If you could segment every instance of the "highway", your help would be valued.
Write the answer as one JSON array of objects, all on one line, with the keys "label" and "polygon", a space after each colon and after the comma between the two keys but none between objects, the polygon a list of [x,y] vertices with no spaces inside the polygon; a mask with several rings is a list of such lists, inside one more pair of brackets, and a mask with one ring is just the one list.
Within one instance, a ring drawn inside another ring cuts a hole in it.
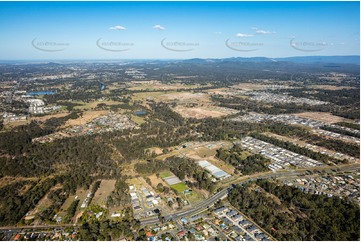
[{"label": "highway", "polygon": [[[260,174],[253,176],[245,177],[245,179],[235,183],[240,185],[247,182],[254,180],[261,179],[268,179],[284,177],[285,178],[295,176],[304,175],[308,171],[328,171],[336,169],[340,171],[351,171],[359,168],[359,163],[354,163],[352,164],[348,164],[336,166],[327,166],[301,169],[297,170],[282,171],[273,173]],[[168,215],[164,216],[167,221],[171,219],[176,220],[185,217],[191,216],[202,212],[206,210],[220,199],[224,197],[228,194],[228,190],[233,186],[228,186],[219,192],[213,195],[207,199],[201,202],[186,210],[179,211]],[[156,217],[145,219],[140,221],[142,225],[149,225],[161,222]]]},{"label": "highway", "polygon": [[16,231],[20,231],[24,229],[60,229],[68,227],[78,227],[81,225],[69,224],[64,224],[58,225],[54,224],[56,225],[47,225],[25,226],[16,226],[0,227],[0,231],[8,231],[10,230],[15,232]]},{"label": "highway", "polygon": [[[285,178],[295,176],[305,175],[307,171],[314,171],[312,172],[322,171],[323,172],[332,170],[343,171],[354,171],[360,168],[359,163],[353,163],[351,164],[346,164],[335,166],[326,166],[295,170],[285,171],[281,171],[273,173],[263,173],[245,177],[241,177],[235,181],[235,184],[242,184],[253,180],[260,179]],[[166,220],[176,220],[185,217],[191,216],[202,212],[207,210],[211,206],[219,200],[224,197],[228,194],[228,189],[233,186],[229,185],[207,199],[197,204],[192,207],[185,210],[178,211],[172,214],[167,214],[164,216]],[[63,224],[61,225],[48,225],[26,226],[22,226],[16,227],[12,226],[4,227],[0,227],[0,231],[16,230],[29,229],[47,229],[52,228],[54,229],[68,227],[78,227],[73,224]],[[160,222],[157,216],[152,218],[144,219],[140,221],[142,225],[149,225],[154,224]]]}]

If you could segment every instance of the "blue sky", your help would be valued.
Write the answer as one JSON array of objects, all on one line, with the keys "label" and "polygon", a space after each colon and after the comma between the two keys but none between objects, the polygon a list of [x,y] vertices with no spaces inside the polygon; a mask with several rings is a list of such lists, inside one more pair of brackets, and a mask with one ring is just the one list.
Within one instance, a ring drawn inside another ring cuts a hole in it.
[{"label": "blue sky", "polygon": [[0,2],[0,29],[1,33],[0,60],[29,59],[165,59],[247,57],[257,56],[276,57],[322,55],[359,55],[360,47],[360,9],[359,2]]}]

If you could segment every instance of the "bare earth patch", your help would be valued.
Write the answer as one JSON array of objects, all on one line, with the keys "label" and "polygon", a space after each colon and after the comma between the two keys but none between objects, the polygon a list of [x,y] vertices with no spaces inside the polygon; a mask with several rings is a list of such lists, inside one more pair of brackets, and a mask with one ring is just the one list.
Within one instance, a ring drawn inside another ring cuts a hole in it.
[{"label": "bare earth patch", "polygon": [[111,193],[114,190],[116,181],[115,179],[111,180],[102,180],[99,188],[96,192],[92,200],[92,204],[98,204],[98,205],[106,207],[106,200],[107,198]]},{"label": "bare earth patch", "polygon": [[178,113],[182,116],[186,118],[192,118],[201,119],[211,117],[213,118],[218,117],[225,116],[234,113],[239,112],[236,110],[234,110],[217,107],[211,107],[213,106],[205,107],[188,107],[178,106],[173,109],[173,110]]},{"label": "bare earth patch", "polygon": [[157,186],[160,182],[163,186],[165,186],[169,187],[168,184],[165,183],[159,176],[159,178],[155,175],[157,174],[153,174],[147,177],[150,179],[153,189],[154,188],[155,190]]},{"label": "bare earth patch", "polygon": [[64,117],[70,114],[66,112],[63,113],[60,113],[49,115],[44,116],[40,117],[33,117],[29,120],[45,121],[51,118],[59,118]]},{"label": "bare earth patch", "polygon": [[249,83],[242,83],[232,86],[233,88],[240,89],[245,91],[260,90],[265,89],[267,86],[259,84]]},{"label": "bare earth patch", "polygon": [[39,178],[33,177],[28,178],[24,177],[15,177],[5,176],[0,179],[0,188],[4,186],[9,185],[9,184],[23,181],[35,181],[39,180]]},{"label": "bare earth patch", "polygon": [[207,102],[209,101],[209,97],[207,94],[203,93],[195,93],[185,92],[182,92],[178,93],[174,93],[166,94],[162,95],[163,98],[167,100],[172,100],[185,101],[189,102],[187,101],[197,102],[195,101],[203,102]]},{"label": "bare earth patch", "polygon": [[148,150],[150,153],[154,153],[153,152],[157,155],[159,155],[163,154],[163,149],[158,147],[151,147],[153,148],[149,148]]},{"label": "bare earth patch", "polygon": [[331,113],[323,112],[306,112],[302,113],[294,114],[295,116],[317,120],[323,122],[329,123],[333,123],[345,121],[352,122],[353,124],[353,121],[348,119],[333,115]]},{"label": "bare earth patch", "polygon": [[355,89],[354,87],[346,86],[341,86],[325,85],[312,85],[309,87],[317,89],[330,90],[340,90],[347,89],[347,90],[351,89]]},{"label": "bare earth patch", "polygon": [[83,116],[76,119],[69,119],[65,124],[63,127],[68,127],[76,125],[83,125],[87,123],[100,116],[105,115],[110,111],[104,110],[100,110],[98,111],[87,111],[83,113]]}]

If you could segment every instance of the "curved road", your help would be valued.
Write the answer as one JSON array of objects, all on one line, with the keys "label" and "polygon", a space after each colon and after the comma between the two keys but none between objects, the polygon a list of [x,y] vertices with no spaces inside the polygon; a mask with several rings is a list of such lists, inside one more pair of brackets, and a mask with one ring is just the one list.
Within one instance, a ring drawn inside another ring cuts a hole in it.
[{"label": "curved road", "polygon": [[[342,171],[352,170],[359,169],[359,163],[354,163],[352,164],[348,164],[337,166],[315,167],[296,170],[286,171],[282,171],[274,173],[260,174],[257,176],[245,177],[245,179],[236,183],[240,185],[249,181],[260,179],[270,179],[274,178],[295,176],[302,175],[308,170],[313,171],[326,171],[335,169]],[[175,220],[179,219],[183,217],[191,216],[202,212],[206,210],[220,199],[228,195],[228,190],[232,188],[232,184],[219,192],[213,195],[207,199],[195,205],[191,208],[173,213],[168,215],[164,216],[167,221],[171,219]],[[141,225],[148,225],[158,223],[161,221],[156,217],[147,219],[141,220]]]},{"label": "curved road", "polygon": [[[249,177],[244,177],[244,180],[238,178],[237,184],[242,184],[246,182],[258,179],[269,179],[283,177],[287,177],[303,175],[307,171],[327,171],[331,170],[346,171],[350,171],[360,169],[359,163],[355,163],[351,164],[347,164],[336,166],[326,166],[295,170],[287,171],[282,171],[273,173],[261,174]],[[232,188],[232,184],[219,192],[213,195],[207,199],[201,202],[186,210],[179,211],[172,214],[168,214],[164,216],[167,221],[171,219],[175,220],[179,219],[183,217],[191,216],[202,212],[206,210],[220,199],[228,195],[228,189]],[[15,227],[17,226],[0,227],[0,231],[12,230],[31,229],[53,228],[74,227],[78,227],[77,225],[71,224],[63,224],[61,225],[47,225],[27,226],[23,226]],[[142,225],[146,225],[158,223],[160,222],[157,216],[149,219],[140,220]]]}]

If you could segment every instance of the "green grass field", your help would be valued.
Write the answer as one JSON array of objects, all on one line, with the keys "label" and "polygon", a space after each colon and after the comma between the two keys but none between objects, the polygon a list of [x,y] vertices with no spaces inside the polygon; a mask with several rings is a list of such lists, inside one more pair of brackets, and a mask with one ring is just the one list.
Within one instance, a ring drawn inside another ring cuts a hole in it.
[{"label": "green grass field", "polygon": [[161,178],[164,178],[169,177],[174,175],[169,171],[165,171],[163,172],[162,172],[159,174]]},{"label": "green grass field", "polygon": [[200,157],[204,157],[213,156],[216,154],[216,149],[211,149],[204,147],[202,147],[198,149],[197,148],[196,152]]},{"label": "green grass field", "polygon": [[183,191],[190,189],[182,182],[180,183],[169,186],[178,192],[179,193],[183,193]]},{"label": "green grass field", "polygon": [[139,125],[143,124],[144,122],[145,124],[145,119],[141,117],[133,115],[131,115],[131,120]]},{"label": "green grass field", "polygon": [[241,159],[245,159],[249,156],[253,154],[252,153],[247,151],[243,151],[241,154]]}]

